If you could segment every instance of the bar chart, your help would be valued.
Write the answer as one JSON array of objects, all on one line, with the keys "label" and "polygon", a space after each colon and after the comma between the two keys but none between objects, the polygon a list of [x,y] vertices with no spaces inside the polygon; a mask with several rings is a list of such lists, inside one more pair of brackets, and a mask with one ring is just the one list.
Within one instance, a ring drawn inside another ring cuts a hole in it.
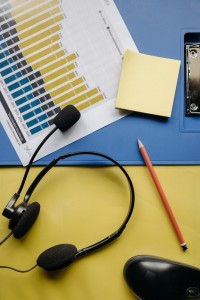
[{"label": "bar chart", "polygon": [[114,106],[121,70],[123,55],[126,48],[137,49],[115,5],[113,0],[106,1],[101,0],[0,0],[0,120],[14,148],[23,164],[27,163],[38,144],[51,129],[55,115],[67,105],[72,104],[82,113],[81,124],[73,135],[63,140],[54,138],[54,143],[40,154],[44,156],[81,138],[123,117],[122,113],[117,111]]},{"label": "bar chart", "polygon": [[74,104],[80,111],[104,99],[104,95],[100,91],[98,87],[90,89],[83,75],[78,75],[77,68],[78,53],[68,53],[62,44],[61,27],[61,22],[65,18],[60,1],[39,1],[12,1],[9,5],[5,0],[5,4],[1,4],[0,11],[0,25],[1,31],[0,42],[0,73],[3,80],[6,85],[11,98],[14,105],[18,111],[22,121],[31,135],[35,134],[50,126],[54,117],[62,108],[68,104]]}]

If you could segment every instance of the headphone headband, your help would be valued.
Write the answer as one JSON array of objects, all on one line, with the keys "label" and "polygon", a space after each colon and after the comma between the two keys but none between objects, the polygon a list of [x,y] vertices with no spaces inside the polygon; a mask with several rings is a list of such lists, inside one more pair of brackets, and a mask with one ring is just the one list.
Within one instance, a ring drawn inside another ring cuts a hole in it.
[{"label": "headphone headband", "polygon": [[34,180],[28,189],[26,193],[24,198],[24,202],[28,202],[33,192],[41,180],[49,170],[51,170],[59,161],[73,156],[82,155],[92,155],[99,156],[106,159],[111,162],[119,168],[125,176],[128,182],[130,191],[130,202],[129,206],[128,211],[124,220],[119,228],[114,232],[105,238],[96,243],[86,247],[82,249],[77,251],[76,257],[81,257],[102,247],[106,245],[121,235],[121,234],[124,230],[132,214],[134,206],[134,198],[135,198],[133,185],[131,180],[128,174],[124,168],[117,161],[110,157],[104,154],[98,152],[88,151],[82,151],[80,152],[73,152],[62,155],[58,157],[52,161],[46,166],[41,171]]}]

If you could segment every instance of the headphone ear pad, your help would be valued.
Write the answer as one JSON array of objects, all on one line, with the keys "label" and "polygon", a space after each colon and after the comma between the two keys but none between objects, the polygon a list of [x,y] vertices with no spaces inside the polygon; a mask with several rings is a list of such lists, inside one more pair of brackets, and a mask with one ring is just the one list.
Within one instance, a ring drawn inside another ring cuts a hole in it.
[{"label": "headphone ear pad", "polygon": [[34,224],[39,214],[40,209],[40,205],[38,202],[34,202],[30,204],[29,204],[21,217],[17,223],[12,230],[13,236],[17,239],[18,239],[24,236]]}]

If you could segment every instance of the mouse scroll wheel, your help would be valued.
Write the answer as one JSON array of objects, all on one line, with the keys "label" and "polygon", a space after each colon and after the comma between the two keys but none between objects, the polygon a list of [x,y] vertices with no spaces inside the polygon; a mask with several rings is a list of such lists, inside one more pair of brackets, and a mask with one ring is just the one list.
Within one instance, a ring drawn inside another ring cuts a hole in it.
[{"label": "mouse scroll wheel", "polygon": [[188,297],[193,298],[194,297],[198,297],[200,294],[199,288],[195,287],[189,287],[186,291],[187,298]]}]

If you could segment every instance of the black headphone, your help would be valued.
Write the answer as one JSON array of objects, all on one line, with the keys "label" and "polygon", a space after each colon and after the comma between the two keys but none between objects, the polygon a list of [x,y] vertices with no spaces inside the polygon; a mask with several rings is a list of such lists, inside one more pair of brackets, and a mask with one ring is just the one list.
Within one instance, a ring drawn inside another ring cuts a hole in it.
[{"label": "black headphone", "polygon": [[[101,157],[107,160],[116,166],[121,170],[128,182],[130,190],[130,202],[127,214],[124,220],[119,228],[108,236],[96,243],[79,250],[74,245],[68,244],[62,244],[51,247],[40,254],[37,260],[37,264],[33,267],[39,266],[46,270],[58,270],[66,267],[71,264],[74,260],[101,248],[108,244],[121,235],[125,228],[132,214],[134,206],[134,190],[132,182],[126,170],[116,161],[112,158],[104,154],[90,151],[82,151],[80,152],[74,152],[62,155],[52,161],[40,171],[40,172],[31,184],[25,194],[23,202],[15,207],[15,204],[20,195],[20,192],[24,184],[28,173],[26,173],[18,192],[14,194],[3,211],[3,215],[9,219],[10,219],[9,226],[11,230],[10,234],[0,243],[2,244],[9,236],[13,235],[17,239],[23,237],[34,224],[39,214],[40,209],[40,205],[38,202],[28,203],[33,192],[41,180],[59,161],[73,156],[82,155],[93,155]],[[16,269],[9,267],[10,268],[16,270]],[[27,271],[34,269],[32,268]]]}]

